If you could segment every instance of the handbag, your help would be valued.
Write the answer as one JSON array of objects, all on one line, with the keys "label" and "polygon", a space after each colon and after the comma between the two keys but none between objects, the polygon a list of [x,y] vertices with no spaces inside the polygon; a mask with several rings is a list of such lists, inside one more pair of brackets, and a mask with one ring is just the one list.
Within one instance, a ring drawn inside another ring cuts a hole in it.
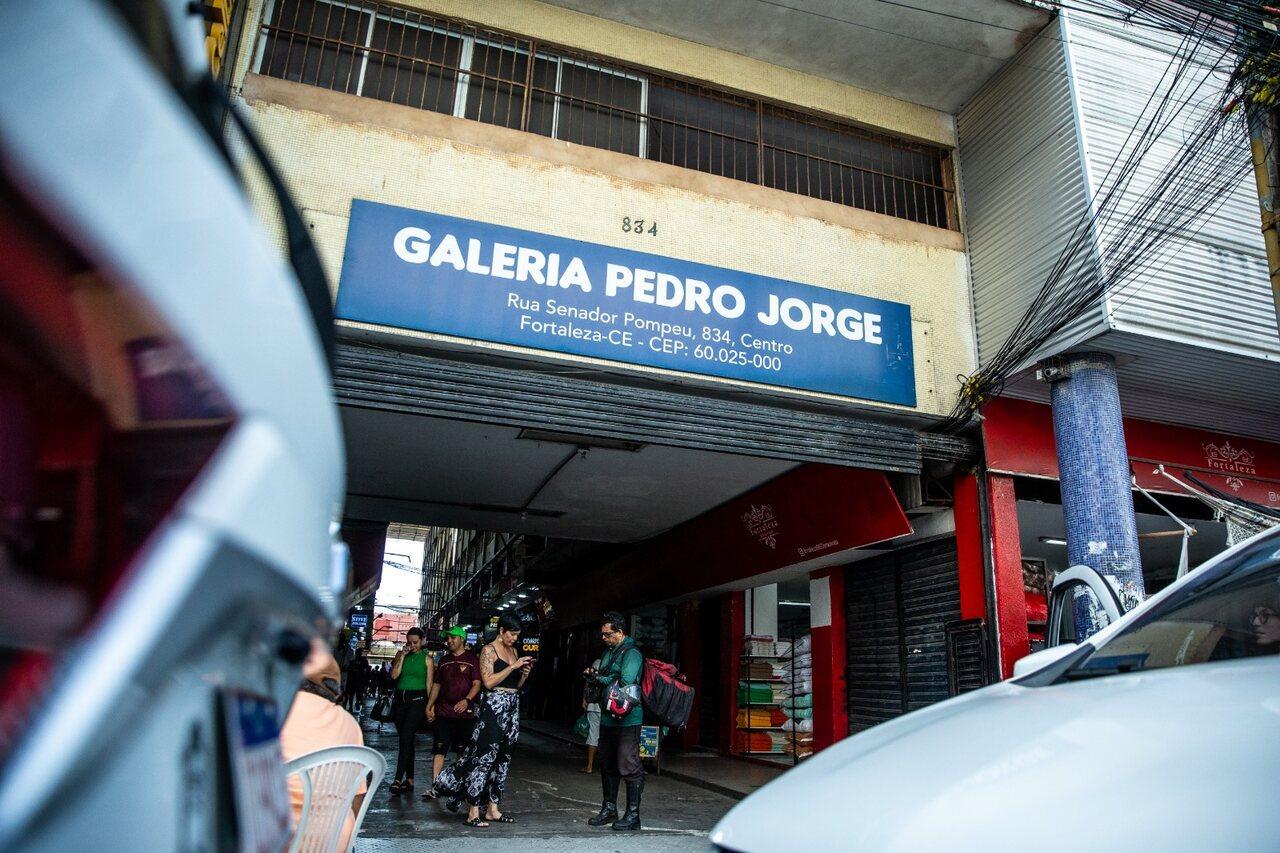
[{"label": "handbag", "polygon": [[594,679],[588,681],[585,687],[584,698],[588,704],[603,705],[604,686]]},{"label": "handbag", "polygon": [[384,694],[375,703],[370,713],[371,718],[379,722],[394,722],[394,714],[391,707],[392,703],[392,698],[391,694]]},{"label": "handbag", "polygon": [[584,714],[579,717],[574,726],[574,731],[577,736],[585,739],[588,735],[590,730],[590,726],[587,715]]}]

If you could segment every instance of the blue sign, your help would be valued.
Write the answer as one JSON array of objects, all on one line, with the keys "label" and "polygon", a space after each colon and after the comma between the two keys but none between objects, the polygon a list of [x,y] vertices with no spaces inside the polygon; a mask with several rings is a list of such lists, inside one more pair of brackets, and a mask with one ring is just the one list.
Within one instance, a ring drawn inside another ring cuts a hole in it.
[{"label": "blue sign", "polygon": [[660,741],[659,732],[659,726],[653,725],[644,726],[642,725],[640,729],[640,746],[639,753],[641,758],[656,758],[659,752],[659,745]]},{"label": "blue sign", "polygon": [[689,372],[915,406],[910,306],[723,268],[361,200],[353,200],[336,315],[352,320]]}]

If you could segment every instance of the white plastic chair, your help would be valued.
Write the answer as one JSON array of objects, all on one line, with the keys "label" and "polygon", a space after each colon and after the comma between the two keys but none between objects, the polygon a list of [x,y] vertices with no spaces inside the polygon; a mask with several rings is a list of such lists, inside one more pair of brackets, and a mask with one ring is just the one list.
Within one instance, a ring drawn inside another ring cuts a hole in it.
[{"label": "white plastic chair", "polygon": [[337,853],[345,821],[362,780],[372,773],[364,799],[355,817],[350,841],[354,844],[369,805],[386,772],[386,759],[378,751],[362,746],[334,746],[302,755],[286,764],[286,775],[299,774],[302,783],[303,799],[300,817],[289,849],[290,853]]}]

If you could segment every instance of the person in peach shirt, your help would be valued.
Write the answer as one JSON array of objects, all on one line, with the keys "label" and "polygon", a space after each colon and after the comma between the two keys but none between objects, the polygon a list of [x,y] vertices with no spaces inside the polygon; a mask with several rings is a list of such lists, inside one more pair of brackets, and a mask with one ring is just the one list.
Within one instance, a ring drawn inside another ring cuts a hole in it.
[{"label": "person in peach shirt", "polygon": [[[304,679],[281,729],[280,740],[283,759],[287,762],[311,752],[328,747],[350,745],[363,746],[363,736],[359,725],[353,716],[341,707],[341,672],[337,661],[321,638],[313,637],[309,655],[303,662]],[[352,813],[347,815],[339,850],[348,852],[351,848],[354,817],[367,790],[366,781],[362,780],[352,806]],[[295,773],[288,780],[293,826],[297,827],[303,803],[303,793],[301,779]]]}]

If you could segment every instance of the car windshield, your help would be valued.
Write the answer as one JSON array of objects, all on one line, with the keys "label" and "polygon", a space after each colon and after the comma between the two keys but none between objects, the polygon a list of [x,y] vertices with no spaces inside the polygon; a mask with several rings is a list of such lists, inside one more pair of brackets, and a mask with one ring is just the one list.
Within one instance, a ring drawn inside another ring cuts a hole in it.
[{"label": "car windshield", "polygon": [[1066,680],[1280,653],[1280,535],[1268,535],[1200,574],[1195,579],[1103,643],[1064,674]]}]

